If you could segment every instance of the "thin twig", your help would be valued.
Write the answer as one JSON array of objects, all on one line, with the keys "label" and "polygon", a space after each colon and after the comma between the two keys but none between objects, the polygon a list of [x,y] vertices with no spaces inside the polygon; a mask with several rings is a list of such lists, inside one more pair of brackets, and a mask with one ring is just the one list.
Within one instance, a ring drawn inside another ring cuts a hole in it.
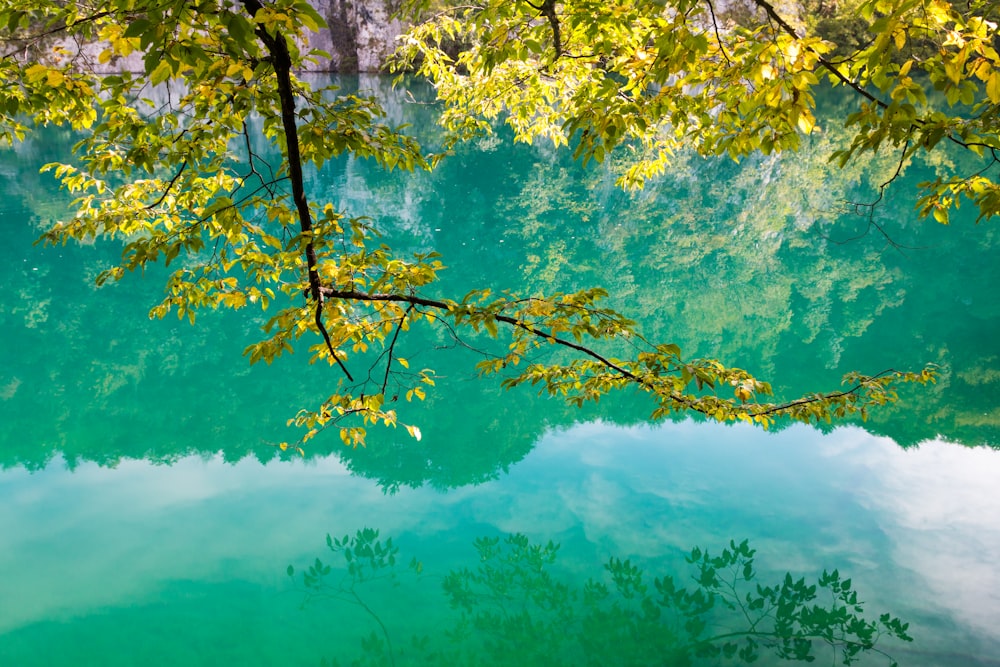
[{"label": "thin twig", "polygon": [[382,385],[381,392],[384,396],[391,370],[391,366],[393,359],[393,353],[399,334],[406,319],[414,308],[415,304],[410,303],[403,315],[399,319],[392,339],[388,348],[388,356],[385,374]]},{"label": "thin twig", "polygon": [[164,201],[179,178],[188,166],[188,159],[185,159],[176,173],[169,182],[159,198],[153,203],[145,207],[145,210],[151,210],[159,206]]},{"label": "thin twig", "polygon": [[727,64],[731,66],[732,62],[726,52],[723,40],[720,34],[717,18],[714,6],[711,0],[706,0],[709,10],[716,38],[719,45],[720,51]]}]

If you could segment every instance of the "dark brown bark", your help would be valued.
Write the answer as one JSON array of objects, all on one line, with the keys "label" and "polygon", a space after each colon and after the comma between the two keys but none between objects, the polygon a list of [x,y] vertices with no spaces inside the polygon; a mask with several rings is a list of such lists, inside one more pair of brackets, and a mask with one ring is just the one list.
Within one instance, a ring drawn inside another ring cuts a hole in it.
[{"label": "dark brown bark", "polygon": [[[306,241],[304,251],[306,258],[309,295],[315,302],[315,324],[323,337],[330,354],[350,381],[354,381],[352,376],[337,355],[322,320],[324,296],[318,270],[318,263],[313,236],[313,227],[307,198],[305,194],[302,164],[295,114],[295,97],[291,82],[292,61],[285,36],[279,33],[269,34],[262,26],[258,26],[256,33],[267,49],[276,76],[282,125],[286,141],[286,157],[293,198],[303,237]],[[259,0],[243,0],[244,6],[253,18],[263,7]]]}]

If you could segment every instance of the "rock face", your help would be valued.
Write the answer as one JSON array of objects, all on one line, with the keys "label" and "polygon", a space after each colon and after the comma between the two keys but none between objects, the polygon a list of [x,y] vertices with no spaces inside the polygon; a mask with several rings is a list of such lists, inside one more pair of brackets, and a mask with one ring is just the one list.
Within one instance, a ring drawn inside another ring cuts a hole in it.
[{"label": "rock face", "polygon": [[391,16],[398,8],[398,0],[313,0],[313,7],[326,18],[329,28],[311,36],[310,45],[332,54],[327,67],[320,65],[312,69],[350,73],[379,71],[395,48],[395,41],[405,28],[404,24]]},{"label": "rock face", "polygon": [[[329,61],[307,65],[306,71],[350,73],[370,73],[379,72],[395,48],[397,38],[407,26],[392,16],[398,8],[399,0],[311,0],[313,6],[327,21],[329,27],[310,35],[310,46],[327,52],[332,56]],[[58,63],[70,59],[78,68],[98,73],[111,73],[119,71],[143,71],[143,57],[141,53],[135,53],[126,58],[115,58],[110,62],[100,63],[98,56],[107,46],[101,42],[80,43],[75,40],[56,37],[44,42],[42,48],[28,47],[15,57],[42,62]],[[58,47],[67,55],[53,56],[53,47]]]}]

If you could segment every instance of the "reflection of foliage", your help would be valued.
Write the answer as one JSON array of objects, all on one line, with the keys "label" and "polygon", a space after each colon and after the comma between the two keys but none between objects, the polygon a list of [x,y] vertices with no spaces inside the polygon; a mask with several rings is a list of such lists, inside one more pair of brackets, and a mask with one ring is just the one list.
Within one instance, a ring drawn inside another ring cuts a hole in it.
[{"label": "reflection of foliage", "polygon": [[[581,586],[561,580],[553,573],[560,545],[554,543],[534,544],[524,535],[479,538],[474,542],[479,565],[454,569],[444,577],[443,588],[452,608],[460,615],[438,639],[416,638],[407,652],[394,652],[385,623],[361,599],[356,587],[393,567],[398,550],[388,539],[383,545],[376,530],[366,529],[341,540],[326,538],[329,549],[343,556],[347,571],[337,570],[338,583],[331,583],[334,569],[318,560],[302,575],[308,601],[325,596],[363,606],[379,625],[382,636],[372,635],[363,643],[364,655],[349,662],[353,665],[419,664],[478,665],[694,665],[709,659],[751,663],[770,653],[785,661],[815,661],[819,647],[825,646],[841,664],[851,665],[870,653],[884,657],[891,666],[897,663],[875,646],[883,636],[911,642],[905,623],[887,613],[874,620],[868,619],[849,578],[843,578],[837,570],[825,571],[813,584],[789,574],[768,587],[756,581],[755,552],[746,541],[733,541],[716,556],[695,547],[685,561],[694,569],[693,586],[670,574],[648,580],[642,568],[627,559],[610,558],[600,579],[589,579]],[[410,566],[419,573],[423,566],[413,561]]]},{"label": "reflection of foliage", "polygon": [[[896,167],[895,156],[882,156],[869,165],[830,171],[823,157],[845,140],[843,129],[819,119],[826,129],[794,158],[748,158],[739,165],[678,154],[672,171],[638,195],[614,188],[614,171],[586,171],[557,154],[524,145],[500,150],[463,149],[435,172],[401,179],[358,161],[338,161],[312,183],[315,198],[334,188],[343,207],[369,210],[393,247],[463,258],[442,275],[443,292],[455,293],[465,285],[513,286],[523,294],[572,290],[596,283],[613,288],[616,306],[629,310],[653,338],[676,341],[687,354],[730,358],[751,371],[782,377],[778,395],[796,395],[819,383],[832,384],[849,368],[918,367],[931,360],[942,368],[939,384],[901,392],[901,406],[874,411],[864,428],[905,445],[936,437],[969,444],[1000,444],[998,353],[994,336],[1000,312],[991,286],[997,283],[996,227],[963,225],[956,213],[951,227],[915,223],[911,202],[900,201],[911,185],[957,169],[944,163],[910,163],[876,211],[877,221],[897,240],[920,250],[880,252],[885,242],[875,235],[844,245],[838,243],[863,231],[868,214],[839,214],[841,198],[867,202]],[[162,298],[157,280],[137,281],[95,294],[91,279],[120,252],[110,245],[59,248],[59,254],[32,255],[31,241],[68,197],[36,174],[38,165],[68,150],[69,134],[51,128],[33,143],[0,152],[5,219],[32,221],[11,227],[2,257],[7,297],[0,306],[5,343],[17,353],[0,373],[0,396],[8,435],[0,466],[42,467],[59,452],[70,462],[95,461],[108,466],[128,456],[167,462],[192,454],[212,455],[222,447],[226,461],[273,458],[286,416],[314,398],[310,389],[327,376],[292,359],[281,365],[235,371],[231,360],[252,338],[242,312],[193,329],[145,319],[146,307]],[[473,377],[475,353],[454,349],[454,340],[415,328],[397,350],[413,364],[438,369],[438,390],[407,406],[424,435],[418,443],[401,431],[384,430],[367,450],[344,449],[336,438],[313,443],[309,456],[341,455],[353,473],[377,480],[388,490],[427,484],[446,489],[492,479],[525,456],[544,431],[595,418],[623,425],[647,420],[646,404],[629,394],[609,395],[583,413],[529,391],[506,392]],[[397,102],[399,119],[427,128],[432,107]],[[843,103],[836,90],[819,98],[819,106],[837,117]],[[218,419],[219,405],[240,419]],[[344,80],[351,93],[360,84]]]},{"label": "reflection of foliage", "polygon": [[[382,620],[357,592],[357,587],[362,584],[382,579],[395,581],[396,575],[391,569],[395,566],[398,548],[393,545],[391,537],[383,544],[379,539],[379,531],[367,528],[358,531],[354,537],[347,535],[340,539],[327,535],[327,545],[330,550],[342,556],[347,567],[335,585],[328,578],[333,569],[318,559],[302,573],[303,584],[309,593],[305,602],[317,599],[334,599],[361,607],[380,628],[382,639],[366,643],[366,648],[372,650],[381,646],[381,641],[385,642],[386,655],[393,664],[393,652],[390,634]],[[294,577],[296,571],[290,564],[287,569],[288,577]],[[415,569],[419,569],[419,564],[414,560],[410,565]]]}]

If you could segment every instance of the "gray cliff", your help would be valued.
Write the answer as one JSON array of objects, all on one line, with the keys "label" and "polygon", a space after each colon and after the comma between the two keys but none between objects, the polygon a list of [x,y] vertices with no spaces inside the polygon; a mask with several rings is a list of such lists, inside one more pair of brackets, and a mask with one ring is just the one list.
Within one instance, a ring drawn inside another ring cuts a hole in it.
[{"label": "gray cliff", "polygon": [[391,17],[398,8],[398,0],[313,0],[313,6],[327,21],[329,28],[311,36],[310,45],[332,54],[328,67],[315,68],[346,73],[379,71],[395,48],[396,40],[405,27],[403,22]]},{"label": "gray cliff", "polygon": [[[313,7],[326,19],[328,27],[316,33],[309,33],[309,46],[329,53],[331,57],[305,67],[307,71],[350,73],[372,73],[380,71],[395,48],[397,38],[405,28],[405,24],[392,16],[398,8],[399,0],[311,0]],[[32,45],[26,45],[22,52],[11,54],[18,59],[56,64],[68,61],[83,69],[103,74],[119,71],[141,71],[143,67],[143,55],[136,52],[124,58],[115,58],[108,62],[101,62],[98,56],[108,46],[101,42],[80,42],[74,39],[57,36]]]}]

